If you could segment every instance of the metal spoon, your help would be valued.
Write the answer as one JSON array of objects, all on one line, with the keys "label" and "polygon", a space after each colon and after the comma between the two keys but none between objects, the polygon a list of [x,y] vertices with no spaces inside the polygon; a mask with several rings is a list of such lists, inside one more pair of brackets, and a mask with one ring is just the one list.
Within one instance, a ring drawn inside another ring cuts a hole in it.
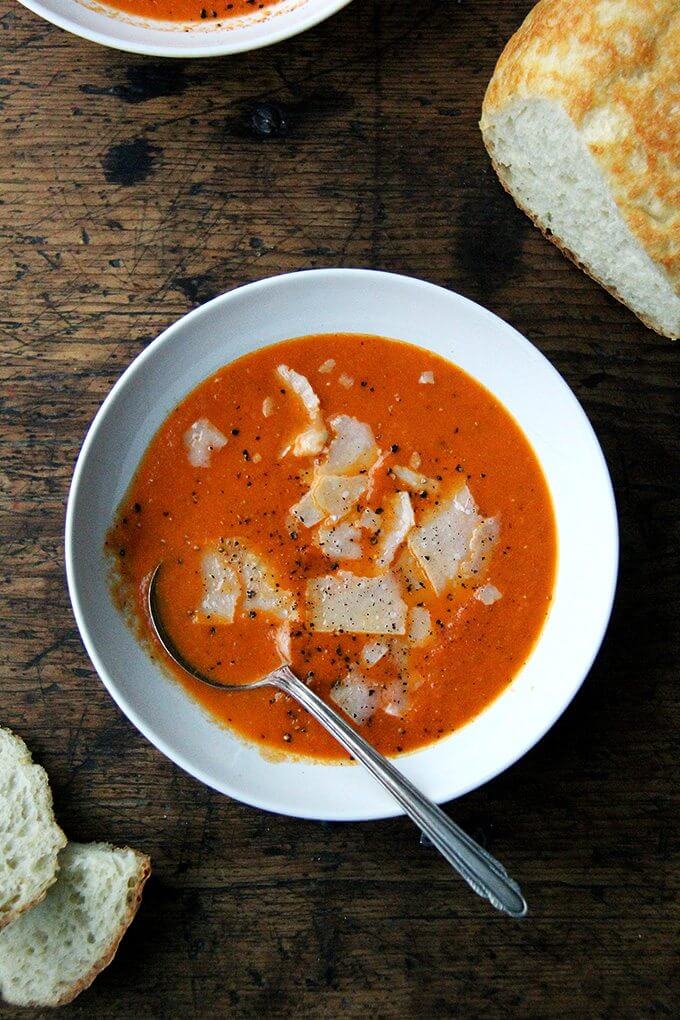
[{"label": "metal spoon", "polygon": [[509,876],[501,864],[464,832],[437,806],[412,785],[393,764],[378,752],[346,721],[296,676],[287,664],[283,664],[262,679],[243,685],[221,683],[205,676],[184,659],[175,646],[163,625],[157,597],[157,582],[162,564],[158,564],[151,576],[148,589],[148,608],[151,624],[160,643],[172,661],[196,680],[229,693],[235,693],[273,686],[292,696],[358,761],[378,780],[437,849],[478,895],[489,900],[495,908],[519,919],[527,913],[527,906],[519,887]]}]

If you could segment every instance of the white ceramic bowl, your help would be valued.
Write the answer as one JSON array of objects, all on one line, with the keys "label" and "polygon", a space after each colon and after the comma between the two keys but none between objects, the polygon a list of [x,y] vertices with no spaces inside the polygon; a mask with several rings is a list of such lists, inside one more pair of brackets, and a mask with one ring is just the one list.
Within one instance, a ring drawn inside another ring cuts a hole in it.
[{"label": "white ceramic bowl", "polygon": [[480,715],[445,740],[399,759],[405,775],[439,803],[474,789],[511,765],[538,741],[569,704],[584,679],[599,648],[610,614],[617,576],[618,536],[615,503],[605,462],[592,428],[571,391],[546,359],[507,323],[456,293],[410,278],[377,272],[339,269],[302,272],[268,279],[236,289],[196,309],[170,327],[131,364],[102,405],[85,440],[73,477],[66,518],[66,567],[74,613],[91,660],[116,703],[143,734],[178,765],[211,787],[258,807],[302,817],[336,820],[379,818],[400,813],[393,802],[361,767],[290,760],[275,763],[216,723],[181,689],[150,661],[110,601],[103,550],[105,532],[149,441],[174,406],[202,380],[233,358],[282,339],[305,334],[340,331],[379,334],[412,342],[450,359],[487,386],[519,421],[542,465],[555,503],[559,546],[555,601],[535,650],[512,684]]},{"label": "white ceramic bowl", "polygon": [[164,57],[212,57],[252,50],[278,42],[307,30],[348,4],[351,0],[281,0],[275,5],[242,17],[226,18],[219,24],[203,21],[196,23],[164,22],[131,16],[97,0],[19,0],[23,5],[53,24],[85,39],[113,48],[135,53]]}]

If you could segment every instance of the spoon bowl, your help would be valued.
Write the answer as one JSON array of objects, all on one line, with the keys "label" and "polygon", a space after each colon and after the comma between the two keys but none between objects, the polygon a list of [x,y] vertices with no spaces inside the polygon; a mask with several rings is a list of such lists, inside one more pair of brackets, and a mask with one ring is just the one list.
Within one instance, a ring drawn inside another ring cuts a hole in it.
[{"label": "spoon bowl", "polygon": [[176,647],[163,622],[158,597],[158,582],[162,567],[159,563],[149,578],[147,597],[148,617],[155,637],[172,662],[196,680],[227,693],[250,691],[266,686],[272,686],[295,698],[394,798],[401,807],[445,858],[479,896],[488,900],[498,910],[515,918],[522,918],[527,913],[527,905],[517,883],[509,877],[502,865],[465,833],[436,805],[427,798],[390,762],[374,748],[334,709],[325,702],[295,674],[286,662],[261,679],[241,685],[221,683],[205,676],[183,657]]}]

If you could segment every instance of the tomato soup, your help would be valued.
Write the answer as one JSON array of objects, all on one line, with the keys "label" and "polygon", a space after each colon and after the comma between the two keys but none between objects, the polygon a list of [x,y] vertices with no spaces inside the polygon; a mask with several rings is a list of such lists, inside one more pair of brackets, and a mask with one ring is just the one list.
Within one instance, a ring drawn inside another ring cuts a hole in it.
[{"label": "tomato soup", "polygon": [[[388,754],[410,751],[442,738],[474,717],[504,690],[530,654],[549,611],[556,568],[556,529],[549,491],[534,452],[514,419],[485,388],[453,364],[419,347],[376,336],[330,334],[302,337],[260,349],[229,364],[199,385],[173,410],[150,443],[107,536],[114,597],[154,656],[165,662],[166,655],[153,641],[145,612],[149,574],[162,562],[158,592],[165,628],[185,658],[209,677],[234,684],[254,680],[286,661],[314,690],[345,713],[374,746]],[[338,745],[295,701],[271,688],[230,694],[211,689],[175,669],[176,679],[219,721],[266,749],[319,758],[342,758]]]},{"label": "tomato soup", "polygon": [[279,0],[212,0],[208,2],[204,0],[106,0],[110,5],[128,13],[142,17],[156,20],[182,22],[219,22],[230,18],[250,14],[271,6]]}]

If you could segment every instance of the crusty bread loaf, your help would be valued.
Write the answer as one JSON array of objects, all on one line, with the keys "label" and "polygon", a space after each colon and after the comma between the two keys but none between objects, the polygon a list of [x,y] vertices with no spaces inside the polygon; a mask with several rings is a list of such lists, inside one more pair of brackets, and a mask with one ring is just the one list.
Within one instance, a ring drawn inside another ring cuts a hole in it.
[{"label": "crusty bread loaf", "polygon": [[680,3],[672,0],[541,0],[506,46],[486,92],[480,124],[485,144],[502,183],[518,204],[565,253],[657,332],[676,339],[680,334]]},{"label": "crusty bread loaf", "polygon": [[128,848],[119,849],[106,844],[70,844],[60,853],[60,868],[58,878],[38,905],[22,914],[0,932],[0,993],[8,1003],[26,1006],[58,1006],[69,1002],[90,985],[99,972],[110,963],[126,930],[138,910],[143,886],[150,872],[149,857]]},{"label": "crusty bread loaf", "polygon": [[59,852],[66,843],[66,837],[56,822],[53,811],[52,797],[46,772],[33,762],[31,755],[23,741],[9,730],[0,728],[0,930],[22,912],[41,900],[57,877]]}]

